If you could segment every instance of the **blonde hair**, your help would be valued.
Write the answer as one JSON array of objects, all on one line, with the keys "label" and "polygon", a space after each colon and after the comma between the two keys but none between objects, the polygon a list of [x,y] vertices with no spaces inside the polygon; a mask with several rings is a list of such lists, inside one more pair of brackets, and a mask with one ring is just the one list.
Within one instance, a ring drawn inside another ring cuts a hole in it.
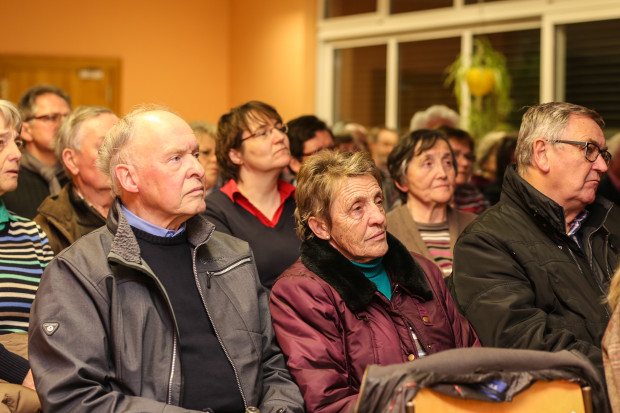
[{"label": "blonde hair", "polygon": [[620,267],[615,273],[610,284],[609,292],[607,298],[609,304],[611,308],[612,312],[618,304],[618,302],[620,299]]},{"label": "blonde hair", "polygon": [[303,162],[297,177],[297,185],[295,193],[296,205],[295,216],[297,227],[297,235],[303,241],[310,239],[315,236],[307,223],[311,217],[322,219],[331,227],[330,207],[341,184],[347,178],[357,176],[368,175],[374,177],[381,188],[381,174],[370,156],[367,152],[337,152],[323,151],[312,156]]}]

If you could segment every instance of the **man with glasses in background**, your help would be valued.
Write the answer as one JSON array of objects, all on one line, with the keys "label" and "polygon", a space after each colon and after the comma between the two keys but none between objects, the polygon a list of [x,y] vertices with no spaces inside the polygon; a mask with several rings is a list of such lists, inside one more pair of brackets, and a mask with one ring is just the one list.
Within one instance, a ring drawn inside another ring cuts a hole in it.
[{"label": "man with glasses in background", "polygon": [[42,84],[33,86],[23,94],[18,105],[23,119],[23,125],[21,135],[25,143],[25,147],[22,151],[22,159],[20,167],[17,190],[6,194],[3,198],[7,209],[32,220],[37,214],[37,209],[43,200],[50,195],[57,195],[64,184],[68,182],[64,169],[52,147],[53,138],[63,120],[71,113],[71,101],[69,96],[56,86]]},{"label": "man with glasses in background", "polygon": [[601,341],[611,314],[605,299],[611,277],[618,265],[620,241],[620,210],[609,201],[596,195],[597,187],[611,160],[601,128],[604,124],[600,115],[593,110],[567,103],[552,102],[533,106],[524,114],[515,151],[516,167],[509,167],[504,179],[500,201],[477,219],[461,234],[454,248],[453,276],[450,285],[453,296],[462,313],[469,319],[484,346],[518,348],[553,351],[576,350],[587,356],[603,375]]}]

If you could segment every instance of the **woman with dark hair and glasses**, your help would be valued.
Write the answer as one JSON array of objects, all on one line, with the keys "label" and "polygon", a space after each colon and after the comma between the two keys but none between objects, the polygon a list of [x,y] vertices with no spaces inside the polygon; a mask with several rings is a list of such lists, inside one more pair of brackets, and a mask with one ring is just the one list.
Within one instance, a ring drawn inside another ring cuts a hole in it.
[{"label": "woman with dark hair and glasses", "polygon": [[277,111],[271,106],[263,102],[251,101],[231,110],[220,118],[217,131],[216,154],[224,186],[207,197],[205,216],[216,226],[216,230],[230,234],[249,243],[253,251],[261,282],[265,287],[270,288],[277,276],[298,259],[300,240],[296,237],[294,215],[295,207],[294,192],[296,187],[279,179],[280,174],[289,163],[291,158],[286,126]]},{"label": "woman with dark hair and glasses", "polygon": [[439,130],[419,129],[402,138],[388,157],[388,168],[395,184],[400,193],[403,204],[387,214],[388,229],[394,235],[411,251],[416,252],[435,262],[446,278],[452,272],[452,251],[457,238],[469,223],[475,219],[475,214],[458,211],[449,206],[455,192],[457,169],[454,154],[445,134]]}]

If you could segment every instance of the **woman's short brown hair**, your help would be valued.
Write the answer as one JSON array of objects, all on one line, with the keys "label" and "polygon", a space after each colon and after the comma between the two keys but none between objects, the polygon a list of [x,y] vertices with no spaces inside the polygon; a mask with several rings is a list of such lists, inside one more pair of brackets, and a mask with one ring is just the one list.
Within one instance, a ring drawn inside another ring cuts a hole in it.
[{"label": "woman's short brown hair", "polygon": [[230,179],[238,180],[240,166],[232,162],[229,156],[230,149],[240,149],[242,142],[241,136],[245,130],[249,130],[248,123],[253,120],[273,119],[278,123],[282,123],[282,119],[276,109],[265,103],[258,101],[250,101],[233,109],[228,113],[221,116],[218,122],[216,141],[216,157],[224,183]]},{"label": "woman's short brown hair", "polygon": [[363,151],[353,153],[349,152],[340,152],[322,151],[304,161],[297,175],[297,187],[295,192],[296,206],[295,215],[297,227],[297,235],[303,241],[311,239],[314,235],[308,224],[309,218],[314,217],[324,220],[331,227],[330,207],[341,184],[346,178],[365,175],[369,175],[376,179],[380,188],[382,184],[380,172],[368,153]]}]

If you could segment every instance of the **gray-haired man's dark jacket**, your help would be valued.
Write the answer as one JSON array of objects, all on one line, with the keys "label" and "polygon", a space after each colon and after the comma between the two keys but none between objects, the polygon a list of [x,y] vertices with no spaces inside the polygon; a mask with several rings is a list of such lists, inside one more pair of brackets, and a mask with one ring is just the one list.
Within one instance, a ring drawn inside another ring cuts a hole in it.
[{"label": "gray-haired man's dark jacket", "polygon": [[505,175],[500,202],[482,213],[459,237],[454,249],[454,261],[451,291],[460,310],[471,323],[484,346],[554,351],[576,350],[587,356],[603,375],[601,340],[611,316],[605,299],[610,281],[619,263],[620,255],[620,209],[605,199],[599,198],[587,207],[589,215],[580,228],[582,248],[567,234],[563,208],[532,186],[509,167]]},{"label": "gray-haired man's dark jacket", "polygon": [[[165,290],[155,275],[141,258],[137,241],[117,201],[110,210],[107,225],[83,237],[60,254],[47,268],[43,276],[31,314],[29,357],[44,411],[100,412],[187,412],[179,406],[182,389],[182,376],[176,320]],[[285,365],[282,353],[275,340],[270,317],[267,294],[259,282],[252,254],[247,243],[225,234],[214,232],[214,226],[199,215],[187,221],[188,241],[193,245],[192,258],[197,284],[217,335],[233,367],[245,405],[255,405],[263,412],[303,412],[303,400]]]}]

